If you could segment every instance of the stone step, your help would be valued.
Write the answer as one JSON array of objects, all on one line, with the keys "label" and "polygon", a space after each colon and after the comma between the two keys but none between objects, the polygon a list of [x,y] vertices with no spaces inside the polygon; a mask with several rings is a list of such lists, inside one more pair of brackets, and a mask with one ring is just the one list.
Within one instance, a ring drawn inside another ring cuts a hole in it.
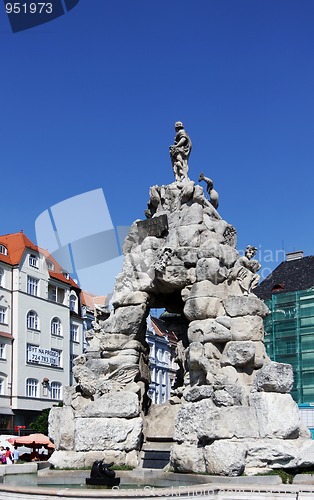
[{"label": "stone step", "polygon": [[142,451],[165,451],[170,452],[173,441],[159,441],[161,442],[153,441],[145,441],[142,447]]},{"label": "stone step", "polygon": [[142,468],[157,469],[162,469],[169,463],[170,457],[170,450],[144,450],[143,453],[142,464]]}]

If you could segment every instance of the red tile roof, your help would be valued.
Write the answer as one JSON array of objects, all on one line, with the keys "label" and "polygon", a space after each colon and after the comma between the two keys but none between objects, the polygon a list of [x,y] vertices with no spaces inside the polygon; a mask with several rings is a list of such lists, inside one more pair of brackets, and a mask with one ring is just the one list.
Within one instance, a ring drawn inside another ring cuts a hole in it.
[{"label": "red tile roof", "polygon": [[166,326],[165,322],[157,318],[150,316],[151,322],[154,330],[157,335],[163,337],[167,335],[169,341],[177,342],[178,340],[177,336],[175,334],[172,330],[168,330],[167,326]]},{"label": "red tile roof", "polygon": [[40,248],[36,245],[32,243],[30,239],[21,231],[21,232],[4,235],[0,236],[0,245],[3,245],[7,250],[7,255],[0,254],[0,262],[4,262],[13,266],[19,265],[24,254],[26,248],[30,249],[42,254],[54,264],[54,271],[48,270],[50,277],[68,284],[72,287],[79,289],[79,286],[70,276],[68,280],[62,273],[63,269],[48,251]]},{"label": "red tile roof", "polygon": [[102,306],[108,305],[107,304],[107,300],[108,300],[107,296],[97,296],[86,291],[81,291],[80,298],[81,296],[81,303],[91,309],[95,309],[95,305]]},{"label": "red tile roof", "polygon": [[7,255],[0,254],[0,261],[5,262],[12,265],[18,265],[20,262],[24,252],[25,248],[29,248],[35,251],[38,251],[38,247],[31,242],[22,231],[21,232],[0,236],[0,242],[7,250]]}]

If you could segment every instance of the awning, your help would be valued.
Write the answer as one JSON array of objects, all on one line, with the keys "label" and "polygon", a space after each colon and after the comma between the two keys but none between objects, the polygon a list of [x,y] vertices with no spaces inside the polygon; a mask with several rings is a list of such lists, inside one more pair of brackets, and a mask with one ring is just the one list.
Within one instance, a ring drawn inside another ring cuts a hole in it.
[{"label": "awning", "polygon": [[14,414],[11,408],[5,407],[0,407],[0,415],[14,415]]}]

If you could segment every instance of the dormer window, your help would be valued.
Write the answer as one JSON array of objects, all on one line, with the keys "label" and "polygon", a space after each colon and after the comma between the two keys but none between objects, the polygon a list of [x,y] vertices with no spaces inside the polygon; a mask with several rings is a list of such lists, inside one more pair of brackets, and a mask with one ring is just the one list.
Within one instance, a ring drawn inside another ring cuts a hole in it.
[{"label": "dormer window", "polygon": [[29,265],[32,267],[38,268],[38,257],[34,254],[30,254],[29,257]]},{"label": "dormer window", "polygon": [[283,283],[277,283],[279,284],[275,284],[272,288],[271,292],[274,293],[278,292],[284,289],[285,287]]},{"label": "dormer window", "polygon": [[63,269],[62,273],[64,277],[68,280],[70,279],[70,276],[68,272],[64,270]]},{"label": "dormer window", "polygon": [[75,294],[71,294],[70,297],[70,311],[77,312],[77,298]]},{"label": "dormer window", "polygon": [[4,245],[0,244],[0,254],[5,255],[7,255],[8,254],[7,249]]},{"label": "dormer window", "polygon": [[53,262],[49,261],[51,260],[46,260],[46,262],[48,270],[52,271],[54,270],[54,266]]}]

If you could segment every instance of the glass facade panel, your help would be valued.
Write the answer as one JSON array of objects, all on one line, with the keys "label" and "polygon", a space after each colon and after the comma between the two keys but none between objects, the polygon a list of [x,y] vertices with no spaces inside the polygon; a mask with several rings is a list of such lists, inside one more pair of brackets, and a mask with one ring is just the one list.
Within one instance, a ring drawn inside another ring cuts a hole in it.
[{"label": "glass facade panel", "polygon": [[291,395],[297,403],[309,403],[314,402],[314,294],[311,289],[310,291],[299,291],[287,293],[274,294],[271,300],[265,301],[271,312],[271,313],[265,320],[265,344],[266,350],[271,359],[277,362],[291,364],[294,372],[294,383]]}]

